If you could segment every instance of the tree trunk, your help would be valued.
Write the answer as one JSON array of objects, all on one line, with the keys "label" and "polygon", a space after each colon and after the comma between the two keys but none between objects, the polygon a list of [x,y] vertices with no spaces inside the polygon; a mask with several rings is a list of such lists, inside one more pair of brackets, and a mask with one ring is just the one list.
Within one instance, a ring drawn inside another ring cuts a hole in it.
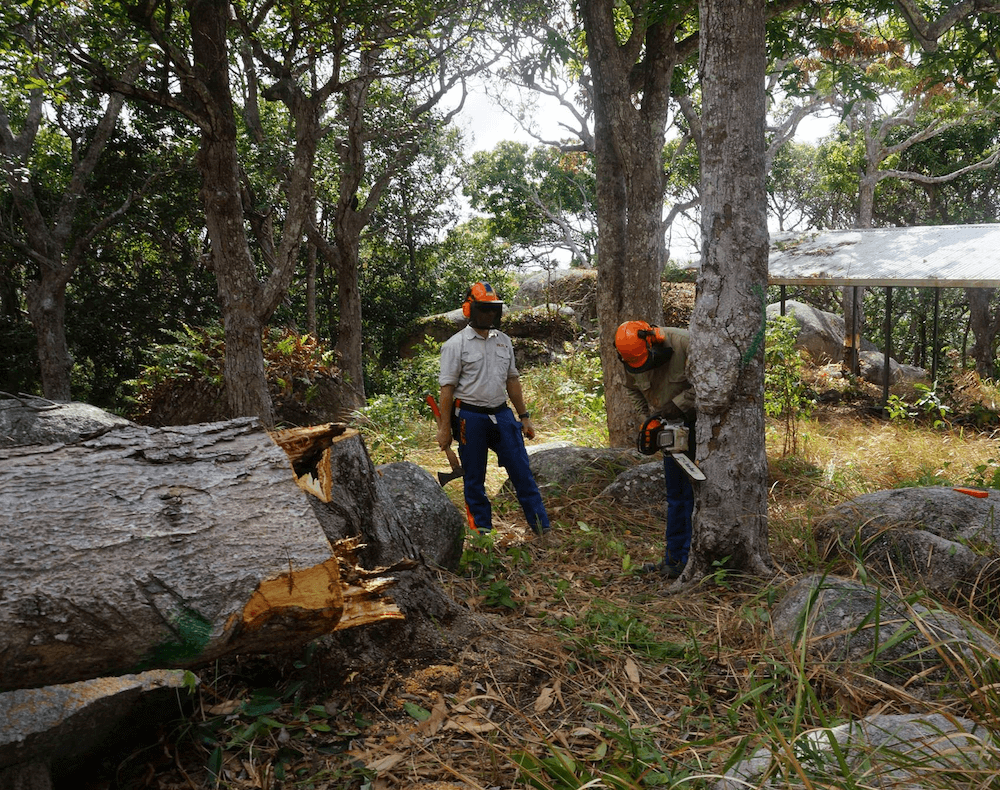
[{"label": "tree trunk", "polygon": [[244,228],[236,137],[236,125],[229,79],[227,29],[229,4],[227,0],[194,0],[191,7],[192,49],[196,75],[204,85],[206,117],[198,159],[203,182],[201,194],[212,251],[212,263],[216,275],[226,343],[224,379],[231,417],[256,416],[268,427],[274,424],[273,407],[268,390],[261,343],[262,319],[258,313],[262,295]]},{"label": "tree trunk", "polygon": [[982,378],[996,378],[997,374],[996,351],[997,337],[1000,332],[1000,312],[991,314],[990,304],[995,292],[993,288],[967,288],[966,293],[970,308],[970,323],[974,338],[972,353],[976,370]]},{"label": "tree trunk", "polygon": [[691,553],[681,581],[697,580],[711,573],[717,563],[750,574],[765,574],[774,567],[768,550],[767,485],[763,405],[764,343],[768,250],[765,189],[764,0],[700,0],[701,76],[705,118],[701,164],[702,223],[702,264],[691,330],[690,371],[698,402],[697,459],[708,480],[697,484]]},{"label": "tree trunk", "polygon": [[865,288],[861,286],[847,286],[842,289],[843,307],[845,326],[842,363],[844,369],[855,375],[860,373],[860,361],[861,339],[864,333],[865,319],[863,303]]},{"label": "tree trunk", "polygon": [[662,294],[660,280],[663,262],[663,150],[671,78],[677,55],[673,47],[674,27],[664,17],[632,19],[636,31],[625,44],[619,42],[614,4],[606,0],[585,0],[579,5],[587,37],[588,60],[593,78],[595,133],[598,297],[597,306],[610,445],[627,447],[635,438],[634,412],[624,388],[624,372],[613,345],[616,327],[625,320],[645,320],[655,325],[662,322]]},{"label": "tree trunk", "polygon": [[71,401],[71,381],[72,361],[68,348],[65,327],[67,270],[61,266],[54,268],[43,266],[40,280],[29,284],[26,295],[28,314],[36,335],[36,341],[44,396],[51,401],[66,402]]},{"label": "tree trunk", "polygon": [[345,210],[350,216],[337,223],[335,244],[338,250],[338,302],[340,318],[336,349],[339,354],[341,370],[344,380],[351,388],[355,395],[355,402],[344,406],[364,407],[366,397],[364,383],[362,323],[363,318],[359,279],[359,261],[360,227],[355,228],[354,210],[349,208]]},{"label": "tree trunk", "polygon": [[[254,419],[158,429],[127,426],[77,444],[0,449],[0,643],[0,685],[5,689],[55,684],[158,667],[194,667],[235,652],[280,652],[297,649],[320,634],[386,617],[399,617],[398,610],[372,597],[388,580],[354,565],[352,542],[330,543],[302,489],[330,490],[330,458],[339,468],[371,465],[359,435],[340,426],[313,428],[305,454],[285,453]],[[337,488],[337,505],[355,534],[362,534],[355,518],[371,519],[373,493],[355,481]]]}]

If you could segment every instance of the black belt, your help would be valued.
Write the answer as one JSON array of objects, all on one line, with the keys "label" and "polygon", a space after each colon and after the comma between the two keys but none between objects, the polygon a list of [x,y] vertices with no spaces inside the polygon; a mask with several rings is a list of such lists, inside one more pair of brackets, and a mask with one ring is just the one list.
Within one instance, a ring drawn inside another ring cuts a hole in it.
[{"label": "black belt", "polygon": [[459,401],[459,408],[482,414],[497,414],[508,408],[506,403],[493,407],[487,407],[466,403]]}]

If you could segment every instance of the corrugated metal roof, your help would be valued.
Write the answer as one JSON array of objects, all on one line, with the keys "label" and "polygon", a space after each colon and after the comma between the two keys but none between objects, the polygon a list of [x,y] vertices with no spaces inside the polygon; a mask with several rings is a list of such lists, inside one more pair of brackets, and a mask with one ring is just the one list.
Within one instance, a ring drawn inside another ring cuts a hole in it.
[{"label": "corrugated metal roof", "polygon": [[1000,287],[1000,224],[990,224],[841,230],[772,234],[769,261],[769,283],[779,285],[900,286],[937,287]]}]

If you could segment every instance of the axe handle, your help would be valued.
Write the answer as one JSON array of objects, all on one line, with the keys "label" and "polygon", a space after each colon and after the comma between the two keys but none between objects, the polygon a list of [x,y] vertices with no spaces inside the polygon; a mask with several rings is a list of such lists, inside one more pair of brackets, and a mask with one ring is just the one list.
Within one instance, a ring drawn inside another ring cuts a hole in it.
[{"label": "axe handle", "polygon": [[[451,447],[446,447],[444,451],[453,470],[457,471],[461,469],[461,465],[457,456]],[[440,421],[440,411],[436,400],[432,394],[427,394],[426,400],[430,406],[436,418]]]}]

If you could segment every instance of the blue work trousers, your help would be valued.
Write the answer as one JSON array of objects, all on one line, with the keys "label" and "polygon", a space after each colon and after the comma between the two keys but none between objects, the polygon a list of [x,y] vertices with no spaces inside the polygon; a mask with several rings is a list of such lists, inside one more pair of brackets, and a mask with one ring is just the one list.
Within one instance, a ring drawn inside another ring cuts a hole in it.
[{"label": "blue work trousers", "polygon": [[667,505],[665,539],[665,563],[670,566],[683,568],[687,562],[692,534],[692,518],[694,503],[693,487],[690,479],[670,454],[664,453],[664,473],[665,477]]},{"label": "blue work trousers", "polygon": [[492,415],[475,412],[460,407],[459,414],[453,421],[453,432],[458,441],[458,451],[464,472],[464,498],[476,531],[483,533],[492,530],[492,509],[485,487],[488,452],[491,448],[496,453],[499,465],[506,469],[530,528],[539,534],[548,532],[550,524],[540,493],[531,471],[520,424],[509,409],[505,408]]}]

